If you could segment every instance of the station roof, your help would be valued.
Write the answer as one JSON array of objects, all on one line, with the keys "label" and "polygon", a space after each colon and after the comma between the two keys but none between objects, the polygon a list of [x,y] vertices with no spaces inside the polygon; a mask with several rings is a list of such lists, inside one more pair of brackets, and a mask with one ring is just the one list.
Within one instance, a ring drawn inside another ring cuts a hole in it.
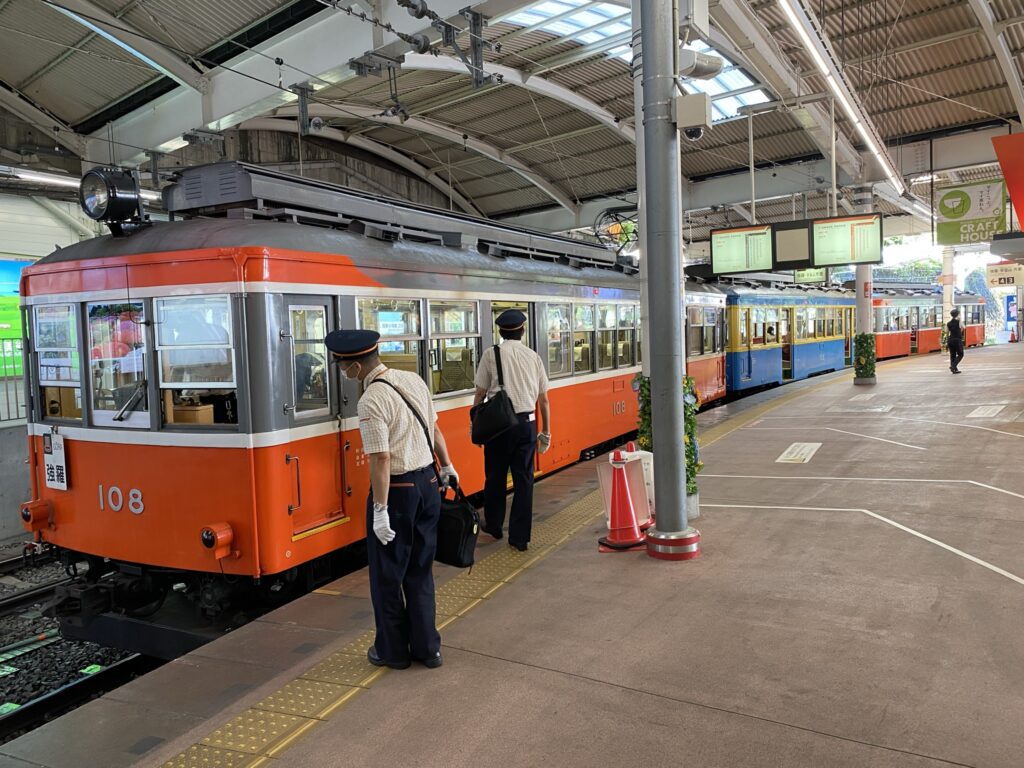
[{"label": "station roof", "polygon": [[[0,29],[6,54],[0,61],[0,109],[54,137],[63,148],[87,161],[140,162],[143,150],[180,147],[178,95],[194,96],[199,105],[189,129],[294,127],[296,108],[289,86],[304,79],[316,89],[311,111],[331,130],[323,135],[401,154],[424,177],[443,182],[485,216],[508,217],[556,207],[569,211],[578,226],[589,225],[587,201],[631,203],[636,184],[630,7],[624,0],[490,0],[474,6],[491,18],[485,29],[484,71],[493,81],[474,89],[470,72],[449,46],[434,54],[413,54],[388,31],[374,38],[379,49],[406,56],[395,77],[352,77],[343,40],[332,69],[304,70],[299,49],[312,46],[331,15],[342,15],[357,55],[368,49],[355,36],[374,33],[372,25],[344,10],[371,15],[369,3],[302,0],[0,0]],[[831,46],[836,65],[912,192],[923,197],[932,183],[999,177],[998,168],[984,154],[925,179],[905,157],[914,141],[969,126],[1018,131],[1024,106],[1024,19],[1019,0],[818,0],[803,7]],[[804,42],[787,20],[779,0],[719,0],[713,5],[711,35],[688,44],[724,58],[723,72],[711,80],[686,82],[684,88],[712,95],[714,125],[699,142],[683,142],[682,173],[694,182],[744,171],[748,162],[748,119],[737,111],[771,102],[778,107],[753,116],[755,164],[768,170],[822,157],[828,105],[813,98],[828,88]],[[861,133],[837,106],[840,166],[847,193],[870,162]],[[429,0],[428,5],[463,29],[467,25],[452,0]],[[404,30],[415,23],[390,0],[380,18]],[[759,215],[790,217],[791,200],[759,202]],[[263,88],[259,99],[226,105],[227,91],[254,86]],[[176,135],[158,135],[146,114],[163,108]],[[909,212],[908,201],[875,199],[877,209]],[[23,147],[0,147],[4,162],[14,162]],[[820,176],[807,171],[807,189],[821,191]],[[467,51],[470,37],[464,30],[456,42]],[[707,228],[723,223],[705,214]]]}]

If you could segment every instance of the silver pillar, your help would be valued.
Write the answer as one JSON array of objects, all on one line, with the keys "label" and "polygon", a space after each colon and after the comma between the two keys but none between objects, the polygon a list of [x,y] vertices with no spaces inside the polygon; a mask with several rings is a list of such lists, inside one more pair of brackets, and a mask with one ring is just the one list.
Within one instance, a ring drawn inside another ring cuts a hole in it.
[{"label": "silver pillar", "polygon": [[954,305],[955,272],[954,267],[955,248],[951,246],[943,247],[942,255],[943,261],[942,275],[940,281],[942,285],[943,299],[944,323],[950,319],[950,312]]},{"label": "silver pillar", "polygon": [[651,345],[650,358],[655,492],[657,509],[656,529],[648,532],[648,554],[663,559],[679,559],[695,555],[700,535],[688,528],[685,468],[683,382],[685,371],[682,324],[683,295],[680,265],[682,255],[680,152],[673,104],[675,92],[678,24],[672,0],[640,0],[641,37],[644,57],[642,77],[645,192],[646,253],[651,336],[656,332],[657,343]]},{"label": "silver pillar", "polygon": [[[873,290],[872,265],[856,265],[855,270],[856,308],[856,333],[874,333],[873,299]],[[854,202],[856,211],[862,213],[870,213],[873,205],[873,188],[868,184],[854,191]]]},{"label": "silver pillar", "polygon": [[[639,232],[638,241],[640,254],[641,298],[640,314],[641,338],[641,359],[642,375],[650,377],[650,341],[653,329],[650,322],[649,300],[647,290],[647,276],[648,272],[645,209],[645,179],[644,130],[636,130],[635,135],[635,152],[636,162],[638,225]],[[632,33],[631,37],[633,56],[632,72],[634,96],[634,113],[639,124],[643,113],[642,69],[643,62],[639,3],[633,3],[631,16],[632,26]]]}]

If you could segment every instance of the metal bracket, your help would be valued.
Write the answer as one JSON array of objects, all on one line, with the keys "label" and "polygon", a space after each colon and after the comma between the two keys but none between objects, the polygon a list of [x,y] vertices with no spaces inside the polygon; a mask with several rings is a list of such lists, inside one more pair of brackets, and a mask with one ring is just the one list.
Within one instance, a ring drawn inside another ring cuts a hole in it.
[{"label": "metal bracket", "polygon": [[400,69],[405,57],[401,55],[394,57],[387,56],[373,51],[368,51],[361,56],[352,59],[347,63],[357,76],[380,76],[387,70]]},{"label": "metal bracket", "polygon": [[473,87],[478,88],[496,82],[501,82],[502,78],[486,74],[484,67],[485,63],[483,53],[485,47],[490,50],[497,50],[493,44],[483,38],[483,30],[486,25],[487,18],[470,7],[466,7],[459,12],[461,16],[467,19],[469,23],[469,52],[468,56],[458,44],[456,38],[462,31],[442,20],[435,20],[432,25],[436,29],[442,33],[442,44],[453,49],[470,71]]},{"label": "metal bracket", "polygon": [[290,86],[290,90],[298,96],[298,117],[299,131],[301,136],[306,136],[310,134],[310,121],[308,109],[309,100],[315,90],[309,85],[296,83]]}]

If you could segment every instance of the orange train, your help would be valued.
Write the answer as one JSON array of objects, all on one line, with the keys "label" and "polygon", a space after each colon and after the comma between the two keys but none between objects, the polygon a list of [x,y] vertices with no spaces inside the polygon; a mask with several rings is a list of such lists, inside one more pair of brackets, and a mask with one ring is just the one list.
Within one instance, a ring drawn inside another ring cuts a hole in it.
[{"label": "orange train", "polygon": [[[366,195],[235,163],[186,169],[164,193],[169,223],[118,222],[118,233],[61,249],[26,270],[23,280],[31,393],[28,436],[33,499],[21,508],[25,525],[37,538],[89,563],[89,574],[62,590],[55,607],[65,633],[172,657],[201,641],[191,635],[140,642],[126,628],[137,616],[154,612],[170,595],[208,617],[227,616],[236,608],[323,583],[348,566],[343,555],[364,539],[368,475],[354,411],[360,391],[331,365],[321,340],[335,327],[373,328],[382,334],[382,359],[392,367],[420,373],[432,390],[442,426],[467,493],[483,488],[482,450],[470,444],[468,430],[474,371],[482,349],[498,340],[493,319],[513,306],[528,313],[528,340],[546,361],[551,382],[553,448],[536,461],[539,475],[576,462],[582,453],[635,431],[638,404],[633,384],[641,352],[638,281],[634,267],[602,248]],[[725,395],[724,355],[712,351],[688,362],[706,401]],[[710,286],[687,285],[687,301],[723,319],[725,295]]]}]

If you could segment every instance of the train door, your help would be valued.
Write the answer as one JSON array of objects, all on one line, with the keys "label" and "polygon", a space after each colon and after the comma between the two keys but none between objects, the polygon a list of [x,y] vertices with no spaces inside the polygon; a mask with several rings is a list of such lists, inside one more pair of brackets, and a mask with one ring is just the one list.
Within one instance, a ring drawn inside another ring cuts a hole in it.
[{"label": "train door", "polygon": [[854,333],[853,324],[853,317],[854,309],[850,307],[845,307],[841,309],[843,317],[844,347],[845,365],[850,366],[853,360],[853,337]]},{"label": "train door", "polygon": [[793,308],[788,307],[780,310],[780,323],[779,336],[782,347],[782,356],[783,380],[793,379],[792,356],[792,349],[793,341],[792,337],[793,319]]},{"label": "train door", "polygon": [[286,316],[280,326],[281,354],[286,354],[292,362],[290,389],[284,409],[292,430],[302,429],[304,438],[288,444],[282,460],[283,475],[289,484],[292,500],[289,507],[293,531],[297,535],[343,517],[343,449],[339,441],[334,399],[330,378],[330,357],[323,342],[325,337],[334,327],[331,298],[315,296],[287,296],[285,302]]},{"label": "train door", "polygon": [[739,312],[738,340],[737,358],[740,368],[740,379],[746,381],[751,379],[753,364],[751,346],[751,329],[750,325],[751,313],[751,308],[740,307]]}]

